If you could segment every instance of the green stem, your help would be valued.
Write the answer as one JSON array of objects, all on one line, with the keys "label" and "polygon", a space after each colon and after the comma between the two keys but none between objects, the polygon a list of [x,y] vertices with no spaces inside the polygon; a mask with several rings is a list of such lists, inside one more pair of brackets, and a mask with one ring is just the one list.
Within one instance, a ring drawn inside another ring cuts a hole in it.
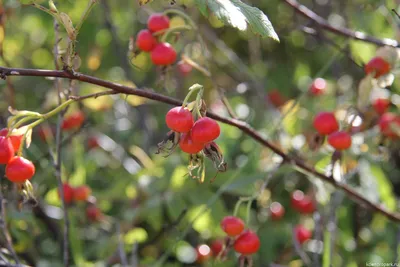
[{"label": "green stem", "polygon": [[93,8],[97,2],[97,0],[89,0],[89,1],[88,5],[81,18],[79,22],[76,27],[76,36],[78,35],[81,28],[85,20],[86,20],[90,13]]},{"label": "green stem", "polygon": [[247,204],[246,217],[246,225],[249,225],[251,212],[251,205],[253,201],[253,198],[249,200]]},{"label": "green stem", "polygon": [[190,98],[193,93],[199,90],[203,91],[203,86],[199,84],[195,84],[193,85],[189,88],[189,92],[186,96],[183,102],[182,106],[185,107]]},{"label": "green stem", "polygon": [[162,43],[167,41],[167,39],[171,33],[186,30],[192,30],[193,28],[189,26],[183,25],[185,26],[179,26],[171,28],[163,32],[158,32],[154,35],[159,35],[163,34],[161,38]]},{"label": "green stem", "polygon": [[202,104],[203,90],[200,90],[198,94],[197,95],[196,99],[195,108],[196,113],[198,116],[198,118],[201,118],[202,116],[200,112],[201,104]]},{"label": "green stem", "polygon": [[234,210],[233,215],[236,216],[237,216],[240,206],[241,205],[243,201],[240,199],[239,199],[236,204]]},{"label": "green stem", "polygon": [[62,103],[62,104],[51,111],[47,113],[42,115],[42,118],[45,120],[57,114],[65,108],[75,101],[75,99],[70,99]]},{"label": "green stem", "polygon": [[175,9],[167,9],[169,10],[165,10],[164,13],[165,15],[170,14],[175,14],[180,16],[185,19],[185,20],[189,22],[189,23],[193,29],[197,29],[197,26],[195,22],[187,15],[183,12],[179,10]]}]

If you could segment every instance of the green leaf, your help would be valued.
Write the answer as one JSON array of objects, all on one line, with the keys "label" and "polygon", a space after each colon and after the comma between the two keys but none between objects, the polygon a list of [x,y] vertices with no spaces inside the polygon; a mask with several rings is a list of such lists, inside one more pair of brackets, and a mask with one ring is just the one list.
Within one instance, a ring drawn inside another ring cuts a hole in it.
[{"label": "green leaf", "polygon": [[372,174],[375,178],[378,185],[378,190],[380,197],[381,201],[383,202],[387,209],[391,211],[395,211],[397,206],[396,201],[397,203],[396,198],[393,191],[393,186],[392,184],[383,171],[379,166],[375,165],[371,165],[371,172]]},{"label": "green leaf", "polygon": [[268,18],[262,11],[255,7],[250,6],[244,3],[239,0],[196,0],[196,4],[203,15],[207,17],[210,15],[209,12],[210,11],[219,19],[226,24],[228,24],[242,31],[248,30],[248,25],[254,33],[259,35],[262,37],[270,37],[275,40],[279,42],[279,38],[274,30],[272,25]]}]

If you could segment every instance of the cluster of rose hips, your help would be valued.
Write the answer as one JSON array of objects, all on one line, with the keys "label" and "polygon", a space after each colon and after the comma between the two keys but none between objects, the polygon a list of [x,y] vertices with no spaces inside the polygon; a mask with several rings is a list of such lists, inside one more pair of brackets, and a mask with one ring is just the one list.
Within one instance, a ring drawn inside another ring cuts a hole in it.
[{"label": "cluster of rose hips", "polygon": [[345,150],[351,147],[352,142],[351,135],[347,132],[339,129],[339,124],[336,119],[334,114],[331,112],[319,112],[314,119],[313,124],[314,127],[321,136],[328,135],[328,142],[331,146],[337,150]]},{"label": "cluster of rose hips", "polygon": [[181,134],[179,142],[179,146],[181,150],[189,154],[194,154],[198,153],[203,150],[206,146],[217,138],[220,134],[220,127],[216,121],[208,117],[201,117],[195,123],[193,116],[191,112],[188,108],[180,106],[181,107],[175,107],[168,111],[166,115],[166,123],[168,127],[173,131]]},{"label": "cluster of rose hips", "polygon": [[84,202],[88,204],[87,208],[86,209],[86,215],[89,220],[93,222],[95,222],[100,221],[103,216],[102,212],[101,211],[90,199],[92,190],[88,186],[84,185],[79,186],[75,187],[71,186],[69,183],[65,182],[64,184],[63,182],[63,190],[65,203],[68,205],[79,202]]},{"label": "cluster of rose hips", "polygon": [[[383,136],[394,139],[399,137],[400,130],[396,131],[392,128],[397,127],[395,128],[400,129],[400,115],[395,114],[387,111],[391,103],[390,99],[388,98],[379,97],[379,98],[374,99],[372,105],[374,109],[380,116],[378,123],[378,125]],[[387,74],[390,73],[391,67],[388,61],[381,57],[380,56],[376,56],[369,61],[365,66],[364,70],[367,75],[372,74],[374,79],[378,79]]]},{"label": "cluster of rose hips", "polygon": [[13,135],[13,133],[9,131],[10,130],[5,128],[0,131],[0,164],[6,164],[5,174],[6,178],[12,182],[17,183],[23,183],[28,180],[32,178],[35,173],[35,167],[33,163],[27,159],[19,155],[14,155],[19,151],[22,144],[23,135]]},{"label": "cluster of rose hips", "polygon": [[222,258],[232,247],[237,253],[241,254],[239,260],[244,261],[251,262],[250,256],[258,251],[260,247],[260,241],[258,235],[253,231],[249,229],[245,230],[245,223],[239,218],[235,216],[227,216],[222,219],[220,224],[221,228],[227,235],[224,245],[223,243],[221,248],[220,242],[213,244],[214,248],[219,253],[215,256]]},{"label": "cluster of rose hips", "polygon": [[165,15],[160,13],[155,13],[150,16],[147,22],[147,29],[143,29],[137,34],[136,41],[136,45],[140,50],[151,53],[151,59],[154,64],[160,66],[165,66],[173,64],[176,60],[177,54],[174,48],[169,43],[165,42],[158,42],[157,37],[170,28],[170,22],[169,17]]},{"label": "cluster of rose hips", "polygon": [[[312,214],[316,210],[314,202],[312,198],[308,195],[304,194],[304,192],[300,190],[295,190],[291,195],[291,204],[292,208],[301,214],[307,215],[308,214]],[[302,225],[299,224],[294,228],[296,240],[301,244],[310,239],[312,235],[311,231],[306,228]],[[284,207],[278,202],[273,202],[270,206],[270,215],[272,220],[277,221],[281,219],[284,215],[285,211]]]}]

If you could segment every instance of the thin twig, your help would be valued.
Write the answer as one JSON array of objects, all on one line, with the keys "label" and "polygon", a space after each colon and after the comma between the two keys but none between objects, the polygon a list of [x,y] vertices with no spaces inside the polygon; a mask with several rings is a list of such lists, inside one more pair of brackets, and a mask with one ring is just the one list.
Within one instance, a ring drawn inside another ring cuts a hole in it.
[{"label": "thin twig", "polygon": [[[299,158],[289,155],[276,145],[271,142],[245,122],[221,116],[211,112],[206,112],[207,116],[220,122],[226,124],[236,127],[256,141],[271,150],[288,163],[308,174],[324,181],[343,191],[352,199],[358,202],[368,208],[379,213],[396,222],[400,222],[400,214],[396,212],[392,212],[379,203],[373,203],[364,196],[351,187],[335,180],[318,171],[303,160]],[[116,91],[123,94],[135,95],[160,102],[177,106],[182,105],[182,101],[157,93],[145,88],[138,89],[126,86],[80,73],[74,73],[67,71],[13,68],[0,67],[0,77],[5,78],[8,76],[24,76],[51,77],[66,78],[96,85]]]},{"label": "thin twig", "polygon": [[137,267],[139,265],[138,254],[138,247],[139,247],[137,242],[133,242],[135,243],[133,244],[130,258],[131,259],[130,262],[130,266],[133,267]]},{"label": "thin twig", "polygon": [[119,223],[117,225],[118,246],[118,250],[120,261],[123,267],[127,267],[128,265],[127,256],[125,252],[124,245],[121,232],[121,227]]},{"label": "thin twig", "polygon": [[119,93],[113,90],[109,90],[107,91],[106,91],[90,94],[82,96],[69,96],[69,99],[74,99],[72,100],[80,101],[91,98],[97,98],[101,96],[110,95],[112,95],[119,94]]},{"label": "thin twig", "polygon": [[311,261],[307,254],[304,251],[301,247],[301,246],[296,236],[295,227],[293,227],[292,230],[292,238],[295,250],[306,266],[311,266]]},{"label": "thin twig", "polygon": [[375,44],[379,46],[385,46],[400,47],[399,43],[395,40],[386,38],[382,39],[377,38],[358,31],[354,31],[343,27],[336,27],[332,25],[327,21],[321,17],[305,6],[300,4],[295,0],[282,0],[287,4],[293,8],[294,8],[296,12],[300,14],[309,19],[317,24],[322,28],[333,33],[347,37],[353,39],[359,40],[361,41]]},{"label": "thin twig", "polygon": [[[63,119],[64,112],[60,112],[58,115],[58,119],[57,123],[55,143],[55,158],[53,158],[55,173],[58,185],[58,191],[60,195],[61,199],[64,218],[63,233],[63,256],[64,266],[67,267],[69,266],[69,223],[68,212],[64,194],[62,176],[61,166],[62,162],[61,155],[62,146],[61,148],[62,131],[61,127]],[[54,49],[54,59],[55,67],[58,71],[59,68],[58,59],[59,51],[58,53],[59,31],[59,26],[58,21],[54,19],[55,40]],[[58,100],[58,104],[61,105],[62,101],[61,95],[62,93],[62,86],[61,82],[58,77],[55,81],[55,87],[57,90]]]},{"label": "thin twig", "polygon": [[13,242],[11,236],[7,227],[6,216],[6,201],[3,196],[2,187],[2,176],[0,176],[0,217],[1,215],[0,222],[0,227],[3,235],[4,235],[6,242],[7,248],[11,254],[15,261],[17,266],[19,266],[20,262],[16,253],[13,246]]}]

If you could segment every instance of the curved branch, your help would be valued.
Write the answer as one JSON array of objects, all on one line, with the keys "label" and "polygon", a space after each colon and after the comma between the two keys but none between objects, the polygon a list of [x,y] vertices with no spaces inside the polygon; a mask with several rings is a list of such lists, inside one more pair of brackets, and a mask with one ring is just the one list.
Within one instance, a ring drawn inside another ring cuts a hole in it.
[{"label": "curved branch", "polygon": [[[266,139],[258,132],[245,122],[220,116],[211,112],[207,112],[207,116],[223,123],[236,127],[258,142],[283,158],[284,161],[301,169],[345,192],[348,196],[371,210],[381,213],[393,221],[400,222],[400,214],[388,210],[380,204],[373,203],[348,185],[340,183],[322,173],[317,171],[314,167],[309,165],[301,159],[295,158],[287,154],[278,147]],[[143,88],[139,89],[130,87],[104,80],[91,76],[80,73],[75,73],[67,71],[32,69],[24,69],[0,67],[0,77],[5,79],[8,76],[28,76],[45,77],[66,78],[100,86],[113,90],[119,93],[139,96],[160,102],[177,106],[182,105],[182,101],[156,93],[147,88]]]},{"label": "curved branch", "polygon": [[395,40],[387,38],[381,39],[366,34],[362,32],[356,31],[351,30],[343,27],[336,27],[332,25],[327,21],[309,9],[305,6],[300,4],[295,0],[284,0],[284,2],[293,8],[298,13],[316,23],[322,28],[333,33],[361,41],[375,44],[379,46],[385,46],[400,47],[399,43]]}]

